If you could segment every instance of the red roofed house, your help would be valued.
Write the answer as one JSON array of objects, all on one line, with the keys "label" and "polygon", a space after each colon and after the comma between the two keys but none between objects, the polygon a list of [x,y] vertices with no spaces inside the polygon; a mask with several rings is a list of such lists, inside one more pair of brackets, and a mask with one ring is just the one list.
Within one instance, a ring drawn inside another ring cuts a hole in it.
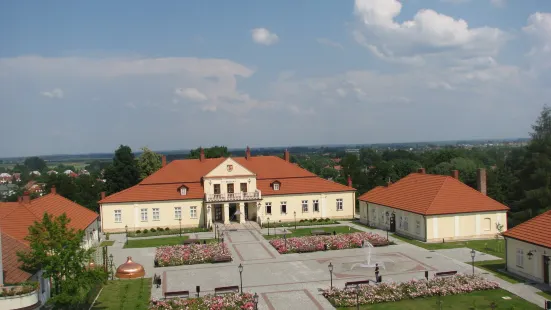
[{"label": "red roofed house", "polygon": [[504,233],[506,244],[506,269],[510,272],[540,283],[550,285],[551,263],[550,265],[551,249],[551,210],[544,213],[516,226]]},{"label": "red roofed house", "polygon": [[37,298],[42,304],[49,296],[49,282],[41,277],[42,272],[33,275],[19,269],[20,264],[16,252],[29,250],[29,245],[25,238],[28,233],[28,227],[33,225],[35,221],[41,221],[45,212],[54,216],[61,216],[64,212],[70,220],[69,227],[86,231],[82,246],[88,248],[99,241],[98,229],[99,227],[98,214],[57,194],[54,186],[51,193],[36,199],[31,200],[28,192],[17,202],[0,203],[0,227],[1,241],[0,252],[1,260],[0,267],[0,286],[4,283],[19,283],[29,280],[38,281],[41,286]]},{"label": "red roofed house", "polygon": [[182,227],[211,227],[213,222],[228,223],[233,219],[243,223],[247,221],[266,222],[291,222],[295,220],[317,218],[354,218],[355,188],[323,179],[291,163],[289,151],[285,151],[284,159],[274,156],[262,156],[252,157],[248,147],[245,157],[206,159],[202,151],[199,159],[176,160],[167,164],[163,157],[163,167],[137,185],[104,198],[100,202],[101,208],[102,230],[106,232],[115,231],[124,231],[126,226],[132,230],[161,227],[179,227],[180,219]]},{"label": "red roofed house", "polygon": [[498,233],[496,223],[503,224],[503,231],[507,230],[507,218],[506,214],[509,208],[486,196],[486,172],[483,168],[478,170],[478,191],[459,181],[459,174],[457,170],[452,171],[452,176],[433,175],[425,173],[425,169],[421,168],[418,173],[412,173],[393,184],[377,187],[359,197],[360,203],[360,221],[366,224],[427,242],[442,242],[442,240],[461,240],[493,238]]}]

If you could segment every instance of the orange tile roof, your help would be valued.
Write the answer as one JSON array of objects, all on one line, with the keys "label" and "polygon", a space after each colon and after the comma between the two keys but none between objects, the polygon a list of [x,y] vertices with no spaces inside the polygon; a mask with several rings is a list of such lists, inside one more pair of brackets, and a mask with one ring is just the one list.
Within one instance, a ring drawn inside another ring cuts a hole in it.
[{"label": "orange tile roof", "polygon": [[[201,199],[205,196],[201,182],[202,178],[223,162],[227,158],[215,158],[202,161],[198,159],[178,160],[173,161],[135,186],[109,196],[101,200],[100,203],[113,203],[147,201]],[[325,180],[306,170],[275,156],[258,156],[247,159],[243,157],[232,157],[233,160],[256,175],[257,185],[263,195],[278,195],[285,194],[352,191],[356,189],[333,182]],[[275,180],[282,182],[282,190],[273,192],[269,184]],[[181,196],[177,189],[184,184],[189,188],[187,195]]]},{"label": "orange tile roof", "polygon": [[451,176],[434,175],[428,174],[413,173],[386,187],[378,187],[364,194],[358,198],[360,200],[424,215],[451,214],[490,211],[507,211],[509,208],[459,181]]},{"label": "orange tile roof", "polygon": [[18,259],[17,252],[21,252],[28,251],[29,247],[23,242],[11,236],[6,233],[2,232],[1,234],[2,250],[2,259],[4,278],[5,283],[19,283],[28,280],[32,275],[18,268],[22,265],[21,264]]},{"label": "orange tile roof", "polygon": [[545,247],[551,248],[551,210],[550,210],[531,219],[508,230],[502,234],[505,236]]}]

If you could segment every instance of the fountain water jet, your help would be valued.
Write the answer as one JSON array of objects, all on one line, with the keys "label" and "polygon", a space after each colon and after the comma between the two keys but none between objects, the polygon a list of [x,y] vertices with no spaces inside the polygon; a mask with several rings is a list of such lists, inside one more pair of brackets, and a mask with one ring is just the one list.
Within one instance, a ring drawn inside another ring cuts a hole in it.
[{"label": "fountain water jet", "polygon": [[371,260],[371,252],[374,247],[369,241],[365,240],[364,239],[362,248],[366,249],[366,263],[364,263],[360,264],[361,267],[365,267],[374,268],[376,265],[376,263],[372,263]]}]

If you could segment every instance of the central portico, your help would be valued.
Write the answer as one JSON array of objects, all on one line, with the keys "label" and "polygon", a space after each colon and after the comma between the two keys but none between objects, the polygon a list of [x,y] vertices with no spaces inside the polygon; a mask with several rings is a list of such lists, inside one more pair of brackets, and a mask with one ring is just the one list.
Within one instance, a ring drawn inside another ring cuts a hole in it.
[{"label": "central portico", "polygon": [[257,210],[260,206],[261,196],[261,192],[256,187],[256,174],[247,169],[231,158],[227,158],[219,165],[203,177],[202,181],[205,195],[204,202],[206,209],[206,226],[210,228],[213,222],[218,222],[227,224],[231,221],[238,221],[243,224],[246,220],[256,221]]}]

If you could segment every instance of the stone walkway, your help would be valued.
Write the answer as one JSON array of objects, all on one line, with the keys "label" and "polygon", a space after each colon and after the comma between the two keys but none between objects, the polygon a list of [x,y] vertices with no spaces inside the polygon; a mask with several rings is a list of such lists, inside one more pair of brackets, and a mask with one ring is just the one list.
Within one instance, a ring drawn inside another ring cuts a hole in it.
[{"label": "stone walkway", "polygon": [[[154,248],[130,249],[122,249],[125,239],[124,234],[111,235],[111,239],[116,241],[110,248],[116,266],[124,262],[129,255],[146,268],[146,278],[158,274],[163,276],[164,289],[169,291],[180,290],[188,290],[193,294],[199,285],[202,295],[212,293],[216,287],[236,285],[241,286],[238,264],[243,264],[242,282],[243,291],[260,294],[259,309],[334,309],[331,305],[321,294],[321,290],[329,288],[331,281],[328,264],[333,263],[333,286],[343,287],[345,282],[352,280],[374,280],[374,268],[363,268],[358,265],[366,261],[366,249],[355,249],[299,254],[279,254],[262,236],[268,229],[252,228],[233,231],[225,230],[224,239],[232,254],[234,260],[228,263],[181,266],[158,268],[153,267]],[[423,278],[425,270],[432,276],[435,272],[455,270],[461,273],[472,273],[472,266],[464,262],[469,250],[461,249],[454,251],[429,251],[390,237],[397,245],[377,248],[372,251],[372,260],[384,263],[386,268],[381,270],[383,281],[404,281]],[[524,284],[512,284],[498,278],[484,270],[475,268],[475,272],[499,283],[504,289],[538,305],[543,305],[544,298],[536,294],[537,288]],[[349,222],[344,222],[338,225],[347,225],[362,231],[377,233],[386,237],[386,231],[375,230]],[[152,298],[162,298],[162,288],[152,287]],[[492,259],[496,258],[477,254],[477,260]]]}]

